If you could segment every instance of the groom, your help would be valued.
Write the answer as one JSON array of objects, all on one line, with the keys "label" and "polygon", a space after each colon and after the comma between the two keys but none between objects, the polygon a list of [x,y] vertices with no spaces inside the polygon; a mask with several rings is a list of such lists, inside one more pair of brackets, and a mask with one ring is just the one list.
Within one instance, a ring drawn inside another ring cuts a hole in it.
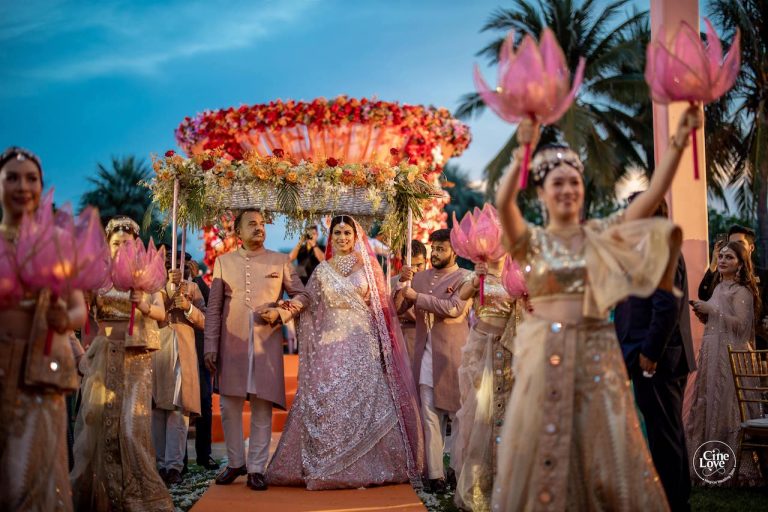
[{"label": "groom", "polygon": [[[243,245],[235,251],[219,256],[215,263],[207,310],[205,333],[205,364],[216,379],[215,391],[220,392],[221,414],[229,465],[215,478],[218,485],[231,484],[238,476],[247,474],[247,486],[254,490],[265,490],[267,486],[264,477],[271,437],[272,405],[285,409],[286,401],[284,385],[282,335],[281,326],[306,305],[308,300],[303,287],[287,255],[265,249],[265,218],[259,210],[250,209],[241,212],[236,218],[235,229]],[[245,399],[250,401],[251,418],[248,455],[246,461],[243,439],[242,412]],[[291,308],[277,307],[285,291],[291,298]]]}]

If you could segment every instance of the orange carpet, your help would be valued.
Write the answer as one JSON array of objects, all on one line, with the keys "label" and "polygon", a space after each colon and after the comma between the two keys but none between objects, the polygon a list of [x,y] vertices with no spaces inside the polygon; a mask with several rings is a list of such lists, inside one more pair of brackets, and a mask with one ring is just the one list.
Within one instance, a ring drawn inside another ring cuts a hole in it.
[{"label": "orange carpet", "polygon": [[410,485],[405,484],[364,489],[328,491],[310,491],[294,487],[270,487],[267,491],[261,492],[252,491],[245,486],[245,477],[240,477],[236,482],[228,486],[211,485],[199,501],[192,507],[191,512],[353,512],[361,511],[422,512],[427,510]]}]

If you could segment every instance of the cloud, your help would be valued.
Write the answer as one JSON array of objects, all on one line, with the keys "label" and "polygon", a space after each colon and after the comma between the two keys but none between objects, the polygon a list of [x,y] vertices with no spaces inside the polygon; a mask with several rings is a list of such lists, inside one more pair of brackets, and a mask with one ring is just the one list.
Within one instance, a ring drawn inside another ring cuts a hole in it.
[{"label": "cloud", "polygon": [[20,93],[21,83],[26,91],[51,82],[82,81],[98,77],[125,74],[151,75],[162,71],[163,66],[174,60],[248,47],[260,39],[296,29],[292,25],[315,4],[317,0],[267,1],[240,1],[232,2],[205,0],[154,3],[124,2],[72,2],[31,0],[25,3],[13,2],[0,7],[0,42],[5,48],[6,55],[24,59],[24,65],[5,64],[6,85]]}]

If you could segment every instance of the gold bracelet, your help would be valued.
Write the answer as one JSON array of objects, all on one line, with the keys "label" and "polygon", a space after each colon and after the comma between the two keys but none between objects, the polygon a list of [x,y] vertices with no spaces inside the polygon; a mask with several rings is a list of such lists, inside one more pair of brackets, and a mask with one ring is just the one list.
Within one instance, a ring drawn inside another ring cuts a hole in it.
[{"label": "gold bracelet", "polygon": [[689,144],[691,140],[687,137],[686,137],[684,142],[679,144],[675,136],[674,135],[670,137],[669,146],[670,146],[682,152]]}]

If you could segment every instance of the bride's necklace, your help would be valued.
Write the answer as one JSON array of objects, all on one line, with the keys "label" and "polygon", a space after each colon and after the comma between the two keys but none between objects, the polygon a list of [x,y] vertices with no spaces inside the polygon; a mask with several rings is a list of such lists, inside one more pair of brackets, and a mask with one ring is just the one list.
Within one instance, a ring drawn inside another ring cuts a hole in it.
[{"label": "bride's necklace", "polygon": [[356,253],[352,252],[346,255],[334,255],[332,262],[335,269],[342,275],[346,277],[350,275],[357,262],[357,258]]}]

